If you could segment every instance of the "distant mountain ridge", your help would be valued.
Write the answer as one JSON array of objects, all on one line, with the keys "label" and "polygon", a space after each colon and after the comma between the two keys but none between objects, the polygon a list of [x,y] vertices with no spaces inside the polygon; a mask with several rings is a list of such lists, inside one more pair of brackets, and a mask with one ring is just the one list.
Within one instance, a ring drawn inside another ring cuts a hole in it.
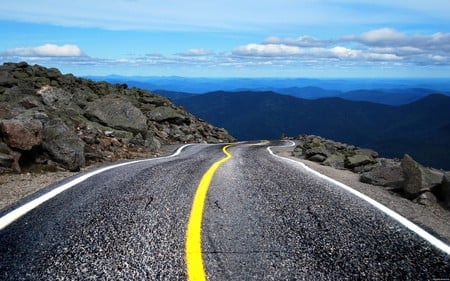
[{"label": "distant mountain ridge", "polygon": [[428,95],[438,93],[450,96],[450,80],[442,79],[433,79],[429,80],[423,79],[416,80],[412,79],[385,80],[381,79],[288,79],[277,79],[263,78],[259,79],[241,78],[195,78],[173,77],[135,77],[108,76],[104,77],[88,77],[95,80],[105,80],[112,83],[125,83],[130,86],[141,88],[160,94],[172,100],[183,98],[188,95],[202,94],[215,91],[237,92],[248,91],[271,91],[277,93],[305,99],[314,99],[330,97],[339,97],[347,100],[358,101],[367,101],[390,105],[402,105],[418,100]]},{"label": "distant mountain ridge", "polygon": [[430,166],[446,169],[450,168],[450,97],[438,94],[432,94],[411,103],[399,106],[386,105],[362,101],[350,101],[339,98],[326,98],[311,100],[296,98],[271,92],[225,92],[221,91],[176,100],[176,104],[180,105],[197,116],[217,126],[226,128],[231,134],[241,140],[254,139],[270,139],[279,138],[281,134],[293,136],[300,134],[312,134],[356,145],[375,149],[386,157],[402,157],[404,153],[410,154],[420,162]]}]

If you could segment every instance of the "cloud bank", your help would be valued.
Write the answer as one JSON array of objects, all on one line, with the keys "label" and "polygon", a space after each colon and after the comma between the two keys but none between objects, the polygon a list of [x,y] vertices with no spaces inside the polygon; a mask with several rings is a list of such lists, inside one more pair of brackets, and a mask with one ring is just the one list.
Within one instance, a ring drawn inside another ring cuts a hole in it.
[{"label": "cloud bank", "polygon": [[381,62],[391,62],[420,65],[431,64],[441,64],[450,65],[450,33],[446,33],[440,32],[429,35],[408,35],[389,28],[382,28],[368,31],[358,35],[351,35],[336,39],[319,39],[309,36],[303,36],[296,38],[281,39],[277,37],[269,37],[261,43],[253,43],[238,47],[232,50],[232,56],[259,59],[263,58],[286,59],[299,61],[314,59],[320,61],[332,60],[349,61],[358,61],[362,63]]},{"label": "cloud bank", "polygon": [[356,35],[350,35],[339,38],[327,38],[323,39],[305,35],[294,38],[282,38],[274,36],[269,37],[258,43],[250,43],[220,52],[209,51],[205,48],[190,49],[169,55],[155,53],[118,58],[99,58],[91,57],[83,52],[77,45],[60,45],[46,44],[34,47],[18,47],[0,52],[0,60],[5,61],[18,61],[23,60],[42,64],[57,65],[97,66],[112,69],[126,67],[139,69],[135,66],[170,67],[174,69],[197,67],[203,69],[208,73],[207,69],[230,68],[236,69],[249,68],[269,69],[273,71],[288,67],[292,69],[335,69],[338,74],[340,69],[354,69],[363,70],[368,67],[382,69],[390,68],[416,71],[418,69],[450,69],[450,33],[439,32],[427,35],[419,34],[409,35],[390,28],[382,28],[367,31]]}]

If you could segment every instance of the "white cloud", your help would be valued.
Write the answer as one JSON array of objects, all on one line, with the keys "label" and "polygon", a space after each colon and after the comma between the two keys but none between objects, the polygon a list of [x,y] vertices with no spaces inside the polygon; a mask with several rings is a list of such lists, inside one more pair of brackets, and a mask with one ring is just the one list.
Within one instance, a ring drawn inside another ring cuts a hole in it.
[{"label": "white cloud", "polygon": [[289,64],[293,60],[298,62],[323,61],[321,62],[338,60],[342,63],[358,62],[361,63],[395,63],[419,65],[450,65],[450,33],[441,32],[432,34],[424,35],[417,34],[409,35],[390,28],[383,28],[368,31],[357,35],[346,36],[336,39],[320,39],[309,36],[303,36],[293,39],[291,38],[283,39],[273,36],[266,39],[260,44],[250,44],[239,47],[232,51],[232,55],[239,56],[244,56],[249,60],[252,58],[259,61],[261,57],[271,57],[279,62],[282,60],[287,61],[289,58]]},{"label": "white cloud", "polygon": [[450,67],[450,33],[441,32],[430,34],[414,34],[410,35],[396,31],[395,29],[384,28],[367,31],[358,35],[353,35],[335,39],[325,39],[304,35],[294,38],[268,37],[260,43],[246,44],[224,52],[213,52],[203,48],[197,48],[170,55],[154,53],[135,55],[119,58],[96,58],[85,55],[77,45],[54,45],[50,44],[34,47],[9,49],[0,53],[0,60],[7,61],[14,61],[25,60],[39,63],[86,66],[86,65],[107,66],[111,69],[115,67],[158,66],[169,68],[183,68],[188,69],[192,67],[206,68],[225,67],[251,67],[282,68],[286,66],[293,68],[299,66],[305,68],[313,67],[326,69],[330,67],[352,68],[356,66],[361,68],[368,67],[401,67],[413,69],[417,67],[443,66]]},{"label": "white cloud", "polygon": [[282,44],[291,46],[306,47],[319,47],[328,45],[332,44],[335,40],[323,40],[315,38],[310,36],[305,35],[297,38],[289,38],[283,39],[283,40],[275,36],[269,37],[263,41],[263,44]]},{"label": "white cloud", "polygon": [[177,54],[180,56],[188,57],[205,56],[212,55],[213,53],[207,50],[203,49],[191,49],[186,52]]},{"label": "white cloud", "polygon": [[350,41],[359,41],[365,44],[372,45],[384,45],[395,44],[400,42],[404,42],[407,38],[406,38],[405,34],[396,31],[396,30],[389,28],[381,28],[383,29],[378,29],[365,32],[358,36],[350,36],[346,38]]},{"label": "white cloud", "polygon": [[78,57],[83,56],[83,52],[78,46],[69,44],[60,46],[52,44],[45,44],[45,45],[34,47],[24,47],[18,48],[8,49],[1,53],[1,55],[6,56],[34,57]]},{"label": "white cloud", "polygon": [[282,44],[249,44],[247,45],[238,47],[232,51],[232,54],[238,56],[261,56],[266,57],[264,56],[272,57],[289,56],[298,55],[303,53],[302,49],[298,47],[294,46],[289,46]]}]

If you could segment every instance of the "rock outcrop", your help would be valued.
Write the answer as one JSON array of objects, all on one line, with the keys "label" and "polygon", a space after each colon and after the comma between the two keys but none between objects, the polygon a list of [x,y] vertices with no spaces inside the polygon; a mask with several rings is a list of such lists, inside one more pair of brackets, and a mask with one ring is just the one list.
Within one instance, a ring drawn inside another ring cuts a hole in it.
[{"label": "rock outcrop", "polygon": [[386,188],[420,204],[427,205],[431,205],[439,203],[444,207],[450,210],[450,172],[446,172],[430,168],[424,167],[406,154],[401,161],[396,159],[388,159],[379,157],[378,153],[372,150],[359,148],[351,145],[344,144],[316,136],[306,135],[302,135],[297,138],[298,144],[292,152],[293,156],[321,163],[323,165],[329,166],[339,169],[346,169],[360,174],[360,181],[366,183]]},{"label": "rock outcrop", "polygon": [[192,142],[231,142],[235,140],[223,129],[217,128],[197,118],[171,103],[168,99],[137,88],[129,88],[124,83],[115,85],[78,78],[70,74],[63,75],[56,69],[22,63],[5,63],[0,68],[0,172],[11,171],[19,172],[25,166],[46,166],[51,165],[74,171],[78,170],[85,165],[100,161],[111,161],[136,158],[157,154],[161,145],[168,144]]},{"label": "rock outcrop", "polygon": [[309,160],[322,163],[324,165],[339,169],[349,169],[356,172],[361,171],[371,170],[378,161],[374,160],[378,157],[378,153],[369,149],[362,149],[354,146],[341,143],[326,139],[318,136],[308,135],[302,135],[297,138],[300,142],[294,150],[293,155],[299,157]]}]

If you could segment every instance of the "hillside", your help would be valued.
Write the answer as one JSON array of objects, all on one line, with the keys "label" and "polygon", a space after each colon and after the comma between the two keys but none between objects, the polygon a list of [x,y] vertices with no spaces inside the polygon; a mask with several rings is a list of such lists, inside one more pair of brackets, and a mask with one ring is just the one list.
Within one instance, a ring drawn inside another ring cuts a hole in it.
[{"label": "hillside", "polygon": [[0,68],[0,172],[36,168],[47,170],[63,168],[68,170],[75,171],[86,165],[97,162],[146,157],[157,153],[162,144],[201,142],[219,143],[235,140],[225,130],[214,127],[171,103],[168,99],[137,88],[129,88],[124,84],[113,85],[105,82],[99,82],[78,78],[70,74],[63,75],[56,69],[49,69],[37,65],[31,66],[26,63],[5,63]]},{"label": "hillside", "polygon": [[223,127],[239,139],[244,140],[250,139],[279,138],[281,134],[293,136],[300,134],[314,134],[356,145],[375,149],[386,157],[401,157],[407,152],[420,162],[426,165],[446,169],[450,168],[450,110],[450,97],[442,95],[431,95],[410,104],[399,106],[392,106],[366,102],[349,101],[338,98],[327,98],[312,100],[301,99],[269,92],[214,92],[177,100],[176,103],[183,106],[192,113],[217,126]]}]

